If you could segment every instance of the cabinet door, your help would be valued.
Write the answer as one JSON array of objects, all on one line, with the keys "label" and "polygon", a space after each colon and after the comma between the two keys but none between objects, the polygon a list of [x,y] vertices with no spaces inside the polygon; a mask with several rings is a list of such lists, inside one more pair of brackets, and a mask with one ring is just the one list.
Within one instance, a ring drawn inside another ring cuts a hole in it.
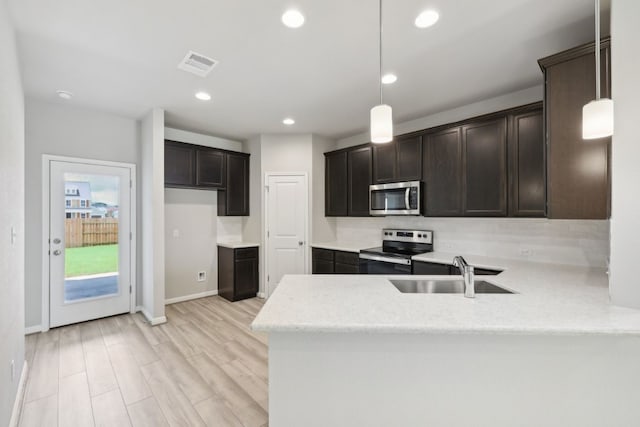
[{"label": "cabinet door", "polygon": [[226,202],[225,213],[228,216],[249,216],[249,156],[242,154],[237,154],[227,153],[227,187],[225,193]]},{"label": "cabinet door", "polygon": [[258,291],[258,258],[240,259],[235,259],[235,291],[234,300],[255,297]]},{"label": "cabinet door", "polygon": [[[591,47],[590,53],[550,66],[546,71],[546,112],[548,143],[548,217],[554,219],[608,219],[610,212],[610,182],[609,161],[611,137],[586,141],[581,138],[582,106],[595,98],[594,48]],[[610,92],[609,65],[609,47],[601,49],[602,61],[601,80],[602,96],[607,98]]]},{"label": "cabinet door", "polygon": [[359,274],[359,265],[345,264],[336,262],[334,268],[335,275],[336,274]]},{"label": "cabinet door", "polygon": [[334,153],[325,153],[325,216],[348,216],[348,197],[347,176],[348,162],[347,157],[348,155],[346,151]]},{"label": "cabinet door", "polygon": [[225,170],[225,153],[217,150],[204,148],[196,150],[196,185],[201,187],[224,188],[226,175]]},{"label": "cabinet door", "polygon": [[465,178],[464,185],[464,196],[463,203],[465,216],[507,216],[507,170],[506,165],[507,161],[506,144],[506,117],[492,121],[475,123],[463,126],[463,157]]},{"label": "cabinet door", "polygon": [[446,264],[432,263],[419,261],[415,261],[412,266],[413,270],[412,274],[417,275],[450,275],[450,266]]},{"label": "cabinet door", "polygon": [[512,116],[509,119],[509,184],[510,188],[509,207],[509,216],[543,217],[545,213],[546,200],[545,183],[545,151],[543,131],[543,120],[542,109]]},{"label": "cabinet door", "polygon": [[373,145],[373,183],[382,183],[397,181],[397,172],[396,168],[397,164],[397,158],[396,145],[395,141],[390,143]]},{"label": "cabinet door", "polygon": [[164,162],[165,186],[184,186],[193,187],[195,184],[195,151],[191,146],[183,144],[165,141],[165,157]]},{"label": "cabinet door", "polygon": [[463,176],[462,165],[462,135],[460,126],[428,135],[424,138],[424,152],[423,173],[425,184],[424,207],[425,216],[461,216],[463,212],[462,203],[462,180]]},{"label": "cabinet door", "polygon": [[397,160],[396,173],[396,179],[399,181],[414,181],[421,180],[422,176],[422,137],[420,136],[402,139],[398,139],[396,142]]},{"label": "cabinet door", "polygon": [[334,274],[334,263],[335,262],[317,258],[312,258],[312,274]]},{"label": "cabinet door", "polygon": [[369,216],[369,187],[371,183],[372,173],[372,151],[371,146],[357,149],[348,152],[348,216]]}]

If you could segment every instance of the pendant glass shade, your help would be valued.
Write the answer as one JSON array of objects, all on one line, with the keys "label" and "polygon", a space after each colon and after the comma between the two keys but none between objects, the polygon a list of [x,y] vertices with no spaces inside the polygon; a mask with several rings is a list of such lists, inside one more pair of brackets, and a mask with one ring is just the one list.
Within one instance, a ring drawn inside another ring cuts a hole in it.
[{"label": "pendant glass shade", "polygon": [[593,139],[607,137],[613,135],[614,129],[614,114],[613,100],[606,98],[602,98],[590,102],[583,107],[583,139]]},{"label": "pendant glass shade", "polygon": [[371,141],[374,143],[386,143],[392,141],[393,137],[392,107],[388,105],[382,104],[372,108],[370,114],[370,123]]}]

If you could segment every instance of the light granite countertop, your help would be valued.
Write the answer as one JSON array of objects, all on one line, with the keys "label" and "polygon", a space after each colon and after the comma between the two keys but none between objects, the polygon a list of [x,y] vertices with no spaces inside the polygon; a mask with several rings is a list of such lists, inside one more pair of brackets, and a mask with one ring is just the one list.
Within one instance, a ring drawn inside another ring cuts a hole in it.
[{"label": "light granite countertop", "polygon": [[259,247],[260,245],[259,243],[251,242],[235,241],[231,241],[229,242],[218,242],[217,245],[220,246],[227,248],[234,249],[244,248],[255,247]]},{"label": "light granite countertop", "polygon": [[[269,332],[426,333],[478,333],[574,335],[587,334],[625,334],[640,335],[640,311],[612,305],[609,300],[607,275],[604,270],[565,265],[537,263],[470,255],[464,257],[473,266],[504,270],[499,276],[485,276],[484,279],[516,292],[512,294],[477,294],[475,299],[466,298],[461,294],[402,294],[388,280],[389,276],[361,275],[289,275],[284,277],[252,324],[253,330]],[[414,257],[415,260],[450,264],[455,254],[434,252]],[[396,279],[424,277],[442,278],[451,276],[392,276]]]},{"label": "light granite countertop", "polygon": [[310,246],[314,248],[319,248],[333,250],[349,252],[358,252],[362,249],[366,249],[378,246],[380,246],[380,242],[376,243],[365,244],[358,242],[330,241],[332,242],[326,242],[314,243]]}]

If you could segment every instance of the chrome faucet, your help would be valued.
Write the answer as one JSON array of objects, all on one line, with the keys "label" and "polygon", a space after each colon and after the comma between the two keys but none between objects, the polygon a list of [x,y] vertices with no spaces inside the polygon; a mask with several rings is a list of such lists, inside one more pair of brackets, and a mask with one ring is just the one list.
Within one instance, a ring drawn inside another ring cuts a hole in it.
[{"label": "chrome faucet", "polygon": [[468,298],[475,298],[474,270],[474,267],[469,265],[466,261],[462,256],[456,256],[453,260],[453,265],[459,268],[464,280],[464,287],[465,289],[464,296]]}]

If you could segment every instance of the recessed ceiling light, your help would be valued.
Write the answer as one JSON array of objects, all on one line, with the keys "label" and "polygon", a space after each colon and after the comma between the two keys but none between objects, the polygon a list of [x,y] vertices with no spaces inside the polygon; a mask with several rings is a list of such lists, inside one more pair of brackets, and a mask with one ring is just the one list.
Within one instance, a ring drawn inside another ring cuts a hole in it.
[{"label": "recessed ceiling light", "polygon": [[396,82],[397,81],[397,77],[396,75],[391,73],[386,73],[388,74],[383,75],[381,79],[381,82],[384,84],[392,84]]},{"label": "recessed ceiling light", "polygon": [[419,14],[417,18],[415,19],[415,23],[416,27],[421,28],[426,28],[431,26],[435,24],[439,20],[439,16],[438,12],[432,10],[428,10]]},{"label": "recessed ceiling light", "polygon": [[62,90],[59,90],[55,93],[61,98],[67,100],[71,99],[73,96],[74,95],[70,92]]},{"label": "recessed ceiling light", "polygon": [[291,118],[286,118],[281,122],[284,124],[289,126],[295,124],[295,120]]},{"label": "recessed ceiling light", "polygon": [[201,92],[197,92],[195,95],[196,98],[203,101],[207,101],[211,100],[211,96],[210,94],[206,92],[200,91]]},{"label": "recessed ceiling light", "polygon": [[303,15],[299,11],[295,10],[287,10],[282,16],[282,21],[284,25],[290,28],[297,28],[301,27],[304,23],[305,19]]}]

